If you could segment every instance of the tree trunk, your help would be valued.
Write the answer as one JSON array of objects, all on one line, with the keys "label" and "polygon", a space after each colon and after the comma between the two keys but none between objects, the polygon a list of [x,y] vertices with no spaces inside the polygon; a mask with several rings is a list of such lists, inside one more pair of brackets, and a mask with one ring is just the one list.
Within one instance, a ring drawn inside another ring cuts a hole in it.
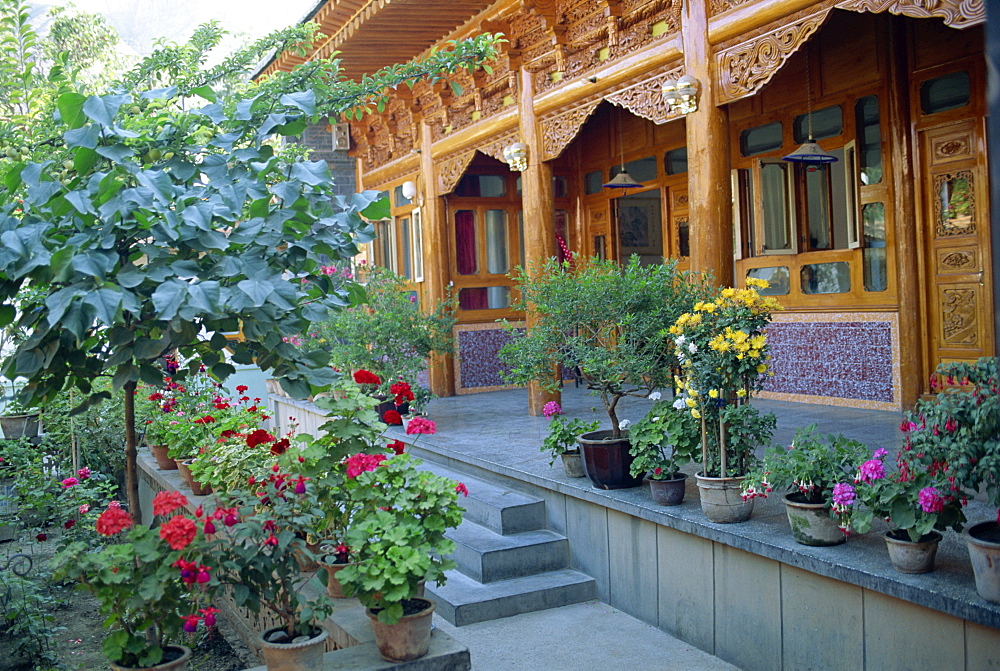
[{"label": "tree trunk", "polygon": [[129,381],[123,386],[126,436],[126,464],[125,468],[127,497],[130,513],[135,523],[140,523],[142,518],[139,500],[136,436],[135,423],[135,399],[136,381]]}]

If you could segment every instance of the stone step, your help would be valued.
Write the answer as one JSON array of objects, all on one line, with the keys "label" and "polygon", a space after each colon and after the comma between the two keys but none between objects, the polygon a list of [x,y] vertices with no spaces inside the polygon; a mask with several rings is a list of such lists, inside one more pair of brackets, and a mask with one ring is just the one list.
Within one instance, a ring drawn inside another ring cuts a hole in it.
[{"label": "stone step", "polygon": [[475,523],[498,534],[508,535],[543,529],[546,523],[544,501],[540,499],[464,474],[437,463],[425,460],[420,468],[465,484],[468,491],[468,496],[460,496],[459,502],[466,510],[464,519]]},{"label": "stone step", "polygon": [[572,569],[562,569],[543,573],[485,584],[480,583],[457,571],[448,571],[446,585],[440,587],[435,583],[427,583],[426,592],[437,604],[436,612],[455,626],[460,626],[587,601],[596,597],[595,582],[593,578]]},{"label": "stone step", "polygon": [[450,556],[456,561],[459,571],[481,583],[488,583],[566,568],[569,561],[569,550],[566,538],[549,530],[538,530],[509,535],[501,535],[472,522],[464,521],[460,526],[447,532],[447,536],[456,542],[456,551]]}]

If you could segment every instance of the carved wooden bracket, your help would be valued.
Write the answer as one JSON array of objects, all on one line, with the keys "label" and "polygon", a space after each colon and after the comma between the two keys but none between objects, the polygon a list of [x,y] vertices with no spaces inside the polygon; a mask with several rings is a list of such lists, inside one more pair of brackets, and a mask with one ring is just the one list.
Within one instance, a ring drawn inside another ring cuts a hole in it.
[{"label": "carved wooden bracket", "polygon": [[466,149],[442,157],[435,160],[437,185],[437,195],[446,195],[453,190],[473,159],[476,149]]},{"label": "carved wooden bracket", "polygon": [[541,161],[547,161],[556,158],[575,137],[586,120],[602,100],[598,98],[566,110],[562,110],[543,117],[540,121],[543,143]]},{"label": "carved wooden bracket", "polygon": [[832,10],[828,7],[780,26],[751,39],[721,50],[715,57],[720,79],[719,97],[715,102],[716,106],[729,103],[756,93],[771,79],[792,54],[817,31]]},{"label": "carved wooden bracket", "polygon": [[960,29],[984,23],[987,19],[984,0],[843,0],[835,6],[849,11],[879,13],[884,12],[916,18],[942,18],[945,24],[951,27]]},{"label": "carved wooden bracket", "polygon": [[490,142],[477,148],[479,152],[489,156],[499,161],[504,162],[503,149],[513,143],[519,141],[520,134],[518,128],[514,128],[498,137]]},{"label": "carved wooden bracket", "polygon": [[676,79],[683,74],[683,67],[676,67],[668,72],[657,75],[604,96],[608,102],[628,110],[634,114],[660,124],[684,116],[679,112],[668,109],[661,92],[663,82],[669,78]]}]

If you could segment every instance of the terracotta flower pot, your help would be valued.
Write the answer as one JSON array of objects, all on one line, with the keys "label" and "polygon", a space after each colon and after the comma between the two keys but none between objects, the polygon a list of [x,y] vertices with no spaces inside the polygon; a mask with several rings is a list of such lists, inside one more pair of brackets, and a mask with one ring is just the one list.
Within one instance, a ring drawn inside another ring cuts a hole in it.
[{"label": "terracotta flower pot", "polygon": [[276,627],[265,631],[259,635],[259,639],[266,666],[269,671],[313,671],[324,668],[322,658],[326,650],[326,643],[329,633],[325,628],[316,627],[317,633],[310,637],[302,636],[286,642],[280,640],[284,633],[282,627]]},{"label": "terracotta flower pot", "polygon": [[791,530],[794,540],[801,544],[811,546],[833,546],[845,543],[846,537],[835,520],[830,517],[830,508],[823,503],[807,503],[803,495],[797,492],[785,494],[784,500]]},{"label": "terracotta flower pot", "polygon": [[565,473],[568,477],[577,478],[581,478],[586,476],[582,461],[582,457],[579,451],[574,451],[570,452],[565,452],[560,455],[563,465]]},{"label": "terracotta flower pot", "polygon": [[178,471],[183,481],[187,486],[189,488],[193,490],[193,481],[190,469],[183,459],[174,459],[175,467]]},{"label": "terracotta flower pot", "polygon": [[151,667],[128,667],[109,662],[112,671],[186,671],[189,667],[189,662],[192,655],[192,650],[186,646],[180,645],[164,645],[165,657],[169,657],[168,661],[165,661]]},{"label": "terracotta flower pot", "polygon": [[734,523],[746,521],[752,514],[755,499],[742,500],[742,482],[745,477],[718,478],[706,477],[698,473],[696,477],[699,492],[702,511],[711,522],[718,523]]},{"label": "terracotta flower pot", "polygon": [[368,608],[366,612],[370,619],[379,653],[388,662],[403,662],[417,659],[427,654],[430,642],[432,617],[436,605],[431,600],[417,597],[404,601],[404,613],[413,608],[421,608],[415,612],[403,616],[396,624],[388,625],[378,621],[376,612]]},{"label": "terracotta flower pot", "polygon": [[969,525],[963,532],[969,552],[975,578],[977,592],[985,600],[996,603],[1000,603],[1000,524],[994,521],[987,521]]},{"label": "terracotta flower pot", "polygon": [[942,535],[936,531],[925,534],[918,542],[911,541],[905,530],[896,529],[888,531],[884,534],[888,549],[890,560],[893,568],[899,572],[913,574],[930,572],[934,570],[934,562],[939,542],[942,540]]},{"label": "terracotta flower pot", "polygon": [[332,564],[321,563],[320,566],[326,570],[328,577],[326,586],[328,595],[334,598],[346,598],[342,586],[337,577],[337,573],[346,567],[356,565],[352,562],[346,562],[348,563]]},{"label": "terracotta flower pot", "polygon": [[671,506],[680,505],[683,501],[685,493],[686,482],[688,477],[686,473],[680,473],[677,478],[669,479],[649,479],[650,491],[653,501],[659,505],[666,506]]},{"label": "terracotta flower pot", "polygon": [[168,445],[151,445],[150,449],[157,463],[158,468],[162,470],[177,470],[176,461],[168,456]]},{"label": "terracotta flower pot", "polygon": [[195,479],[190,469],[190,465],[195,460],[189,459],[178,463],[178,469],[185,480],[189,485],[194,496],[206,496],[212,492],[212,485],[203,485]]}]

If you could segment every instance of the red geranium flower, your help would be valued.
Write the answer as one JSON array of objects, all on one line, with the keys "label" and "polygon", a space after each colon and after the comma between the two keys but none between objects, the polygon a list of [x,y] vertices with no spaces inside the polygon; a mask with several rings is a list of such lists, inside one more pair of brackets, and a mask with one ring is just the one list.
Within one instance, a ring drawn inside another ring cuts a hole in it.
[{"label": "red geranium flower", "polygon": [[354,381],[359,384],[370,384],[377,385],[381,384],[380,378],[376,375],[366,370],[362,369],[357,371],[353,374]]},{"label": "red geranium flower", "polygon": [[383,412],[383,420],[386,424],[393,425],[398,425],[402,424],[402,418],[399,412],[395,410],[391,409]]},{"label": "red geranium flower", "polygon": [[417,434],[434,434],[436,431],[436,424],[431,420],[421,417],[416,417],[411,420],[406,429],[406,433],[410,435]]},{"label": "red geranium flower", "polygon": [[455,488],[455,491],[464,495],[464,496],[468,496],[468,489],[464,483],[458,483]]},{"label": "red geranium flower", "polygon": [[64,523],[64,528],[66,529],[70,529],[74,527],[76,523],[76,521],[72,519],[68,520]]},{"label": "red geranium flower", "polygon": [[159,536],[174,550],[182,550],[186,547],[193,541],[197,531],[196,525],[194,521],[181,515],[177,515],[172,518],[165,524],[160,527]]},{"label": "red geranium flower", "polygon": [[280,455],[286,452],[290,445],[290,441],[286,438],[283,438],[274,442],[270,450],[272,454],[276,455]]},{"label": "red geranium flower", "polygon": [[356,478],[360,473],[374,470],[382,461],[386,459],[386,455],[382,454],[371,455],[364,453],[359,453],[346,458],[346,476],[349,478]]},{"label": "red geranium flower", "polygon": [[387,448],[394,452],[397,455],[403,454],[406,446],[404,442],[400,440],[394,440],[393,442],[388,444]]},{"label": "red geranium flower", "polygon": [[256,429],[248,435],[246,440],[248,447],[255,447],[261,444],[274,441],[275,437],[263,429]]},{"label": "red geranium flower", "polygon": [[213,423],[216,421],[214,417],[210,415],[206,415],[194,421],[194,423],[203,424]]},{"label": "red geranium flower", "polygon": [[96,529],[98,533],[104,536],[112,536],[117,534],[131,526],[133,522],[129,514],[125,511],[121,509],[120,504],[116,505],[112,502],[107,510],[98,517],[96,524]]},{"label": "red geranium flower", "polygon": [[176,491],[160,491],[154,496],[153,503],[153,511],[155,516],[165,516],[171,514],[177,509],[187,504],[188,500],[184,495]]},{"label": "red geranium flower", "polygon": [[244,385],[237,385],[236,388],[237,393],[241,394],[245,393],[248,389],[248,386]]}]

